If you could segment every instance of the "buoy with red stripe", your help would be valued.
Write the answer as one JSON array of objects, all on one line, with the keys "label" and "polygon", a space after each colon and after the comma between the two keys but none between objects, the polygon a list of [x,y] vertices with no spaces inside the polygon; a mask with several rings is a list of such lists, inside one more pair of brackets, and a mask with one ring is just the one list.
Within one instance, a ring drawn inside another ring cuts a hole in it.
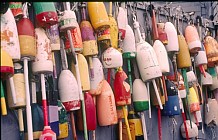
[{"label": "buoy with red stripe", "polygon": [[[3,80],[7,79],[8,78],[13,76],[14,74],[14,67],[11,56],[5,51],[2,48],[1,50],[1,64],[0,62],[1,68],[0,67],[1,76],[1,80]],[[4,89],[2,83],[2,81],[1,82],[1,87],[2,85],[1,92],[1,109],[2,115],[7,115],[7,111],[5,99],[4,93]]]},{"label": "buoy with red stripe", "polygon": [[127,13],[125,8],[125,4],[123,1],[121,4],[121,7],[119,7],[119,12],[117,16],[117,23],[118,25],[119,35],[123,41],[124,37],[125,39],[126,31],[126,27],[128,22],[126,21],[128,21],[127,17]]},{"label": "buoy with red stripe", "polygon": [[144,111],[148,110],[150,105],[150,101],[149,103],[150,98],[147,92],[147,89],[145,85],[141,79],[135,79],[133,83],[133,101],[134,109],[136,112],[140,112],[142,124],[144,139],[147,140],[147,133],[145,120]]},{"label": "buoy with red stripe", "polygon": [[[136,58],[139,69],[139,71],[143,81],[149,83],[149,81],[152,81],[153,84],[156,92],[155,92],[157,97],[160,108],[163,109],[163,107],[158,93],[157,88],[155,81],[155,78],[161,77],[162,75],[162,73],[160,67],[158,63],[157,57],[154,50],[151,45],[143,40],[142,39],[141,34],[139,28],[139,23],[135,20],[133,24],[134,25],[135,33],[135,37],[136,35],[139,39],[139,42],[136,43],[137,53]],[[144,62],[148,62],[149,63],[144,63]],[[148,94],[150,94],[149,91]],[[148,83],[147,85],[149,85]]]},{"label": "buoy with red stripe", "polygon": [[45,74],[49,74],[53,72],[52,54],[51,51],[50,41],[46,35],[45,30],[42,28],[37,28],[35,29],[36,39],[36,44],[37,52],[36,57],[32,64],[32,70],[34,74],[40,74],[41,80],[42,99],[43,110],[44,122],[44,128],[42,134],[41,134],[39,139],[42,140],[47,139],[45,138],[56,139],[56,133],[54,133],[48,123],[48,117],[47,102],[46,97],[45,78]]},{"label": "buoy with red stripe", "polygon": [[21,60],[23,60],[24,64],[24,70],[25,84],[26,102],[26,115],[27,121],[28,135],[28,139],[32,139],[33,137],[32,117],[30,101],[30,96],[28,72],[28,61],[31,61],[35,59],[36,53],[36,43],[35,32],[34,27],[32,23],[28,18],[28,10],[27,3],[25,3],[23,10],[23,14],[24,14],[23,18],[18,21],[17,24],[18,35],[20,44],[21,56]]},{"label": "buoy with red stripe", "polygon": [[178,42],[177,33],[174,25],[170,22],[166,22],[165,25],[165,29],[164,31],[166,32],[168,40],[168,45],[167,43],[166,48],[167,52],[178,52],[179,50],[179,46]]},{"label": "buoy with red stripe", "polygon": [[195,26],[193,25],[188,25],[185,29],[185,38],[187,42],[189,49],[190,53],[193,54],[197,53],[197,50],[198,52],[201,48],[201,44],[197,30]]},{"label": "buoy with red stripe", "polygon": [[9,2],[9,7],[11,10],[16,21],[17,20],[18,20],[22,18],[23,17],[22,2]]},{"label": "buoy with red stripe", "polygon": [[206,52],[207,59],[208,63],[208,67],[215,67],[213,66],[217,65],[218,61],[218,44],[216,40],[212,37],[210,36],[206,36],[204,39],[204,45]]},{"label": "buoy with red stripe", "polygon": [[87,2],[88,11],[91,22],[91,23],[93,27],[96,32],[102,31],[108,29],[110,27],[109,20],[105,6],[103,2]]},{"label": "buoy with red stripe", "polygon": [[41,27],[48,27],[58,23],[58,18],[56,10],[53,2],[34,2],[33,4],[36,17],[36,21],[38,26]]},{"label": "buoy with red stripe", "polygon": [[200,71],[204,76],[205,78],[206,76],[205,70],[203,66],[203,65],[207,65],[207,59],[206,54],[204,50],[200,51],[198,51],[197,55],[195,57],[195,63],[196,67],[199,67]]},{"label": "buoy with red stripe", "polygon": [[104,81],[101,81],[97,89],[97,93],[100,95],[98,96],[97,97],[96,103],[97,107],[97,116],[98,122],[100,126],[106,126],[110,125],[117,124],[117,115],[115,101],[114,95],[112,90],[109,84],[106,80],[102,80]]}]

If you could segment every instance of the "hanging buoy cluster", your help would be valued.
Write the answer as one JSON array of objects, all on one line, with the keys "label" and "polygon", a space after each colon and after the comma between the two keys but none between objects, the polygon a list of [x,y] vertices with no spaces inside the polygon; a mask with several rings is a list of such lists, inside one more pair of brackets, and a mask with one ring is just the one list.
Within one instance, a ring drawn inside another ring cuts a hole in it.
[{"label": "hanging buoy cluster", "polygon": [[[50,140],[63,139],[69,137],[69,122],[71,127],[74,140],[76,140],[78,131],[83,131],[85,140],[92,134],[92,140],[96,139],[97,126],[101,127],[105,126],[118,125],[117,139],[121,140],[150,139],[151,135],[147,135],[145,111],[148,111],[148,119],[152,118],[152,112],[157,110],[158,140],[163,140],[162,116],[169,116],[172,120],[173,125],[176,125],[176,115],[181,115],[183,120],[180,127],[181,135],[184,139],[198,138],[198,131],[204,131],[204,123],[208,127],[218,126],[218,43],[208,31],[207,26],[202,25],[202,18],[197,16],[195,24],[192,17],[193,12],[185,14],[180,6],[174,8],[174,14],[173,18],[169,15],[165,22],[156,19],[156,15],[164,11],[162,7],[155,7],[151,4],[146,6],[146,21],[148,26],[145,39],[137,16],[137,2],[109,2],[108,14],[104,2],[64,2],[60,3],[48,2],[4,2],[1,6],[1,109],[2,115],[7,115],[7,106],[18,113],[20,139],[30,139]],[[180,21],[189,14],[188,24],[183,30]],[[30,21],[28,9],[34,8],[35,16]],[[206,36],[202,36],[202,27],[204,27]],[[200,106],[204,106],[204,113]]]}]

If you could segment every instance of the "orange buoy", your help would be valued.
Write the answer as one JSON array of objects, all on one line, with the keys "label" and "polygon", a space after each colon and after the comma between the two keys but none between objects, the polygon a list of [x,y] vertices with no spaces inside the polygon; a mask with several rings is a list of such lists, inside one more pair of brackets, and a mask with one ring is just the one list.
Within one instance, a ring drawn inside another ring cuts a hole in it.
[{"label": "orange buoy", "polygon": [[216,40],[212,37],[210,36],[206,36],[204,39],[204,45],[206,52],[206,54],[208,62],[208,66],[211,67],[215,67],[213,66],[217,65],[218,61],[218,44]]}]

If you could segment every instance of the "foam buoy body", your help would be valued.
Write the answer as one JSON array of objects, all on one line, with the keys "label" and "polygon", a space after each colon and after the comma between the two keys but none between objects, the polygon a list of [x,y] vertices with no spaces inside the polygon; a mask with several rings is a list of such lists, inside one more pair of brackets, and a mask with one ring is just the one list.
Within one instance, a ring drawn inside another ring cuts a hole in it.
[{"label": "foam buoy body", "polygon": [[95,38],[94,33],[92,26],[89,21],[87,21],[83,20],[80,24],[81,34],[83,46],[83,54],[84,56],[97,55],[98,53],[98,48],[97,43]]},{"label": "foam buoy body", "polygon": [[186,68],[191,66],[192,65],[191,62],[190,53],[188,47],[188,46],[185,39],[183,35],[178,35],[179,51],[177,57],[177,64],[178,68]]},{"label": "foam buoy body", "polygon": [[8,106],[11,108],[20,108],[25,106],[26,104],[25,87],[24,77],[24,73],[23,66],[19,63],[14,63],[14,73],[13,78],[15,90],[16,96],[16,100],[17,100],[16,104],[13,103],[11,91],[10,84],[8,80],[7,82],[7,92],[8,102]]},{"label": "foam buoy body", "polygon": [[187,120],[183,123],[182,124],[180,128],[181,132],[183,138],[188,138],[186,136],[186,132],[184,123],[186,123],[187,127],[188,133],[189,138],[193,138],[198,136],[198,129],[197,125],[193,122],[191,122],[192,124],[192,128],[190,122],[190,120]]},{"label": "foam buoy body", "polygon": [[52,55],[51,50],[50,41],[45,33],[45,30],[42,28],[37,28],[35,29],[36,39],[36,45],[37,53],[35,59],[32,63],[32,71],[35,73],[52,73],[53,69]]},{"label": "foam buoy body", "polygon": [[[78,24],[79,23],[76,23],[75,28],[71,29],[70,29],[73,42],[73,46],[75,50],[75,52],[81,53],[83,50],[83,46],[81,34],[80,28]],[[66,36],[65,49],[69,50],[66,52],[71,52],[70,42],[67,34],[66,34],[65,38]]]},{"label": "foam buoy body", "polygon": [[118,25],[119,33],[121,35],[121,39],[124,39],[125,37],[126,32],[127,20],[127,14],[124,8],[123,7],[119,7],[119,12],[117,17],[117,21]]},{"label": "foam buoy body", "polygon": [[205,124],[209,126],[218,125],[218,110],[217,112],[218,108],[218,103],[216,99],[213,99],[209,98],[208,100],[209,112],[207,111],[205,111]]},{"label": "foam buoy body", "polygon": [[165,101],[165,105],[163,106],[162,115],[167,116],[169,116],[180,115],[181,111],[180,113],[180,107],[178,94],[178,90],[176,86],[175,87],[174,83],[169,80],[166,80],[166,87],[168,95],[168,101]]},{"label": "foam buoy body", "polygon": [[146,81],[151,80],[155,78],[163,76],[158,62],[157,57],[154,50],[150,44],[146,42],[142,43],[144,44],[137,45],[137,53],[136,58],[139,69],[139,71],[143,81],[145,82]]},{"label": "foam buoy body", "polygon": [[22,3],[23,2],[9,2],[9,8],[10,8],[12,12],[14,17],[19,19],[20,18],[23,16]]},{"label": "foam buoy body", "polygon": [[2,49],[1,50],[1,64],[0,62],[1,67],[0,69],[1,75],[1,79],[6,79],[13,76],[14,72],[14,67],[13,62],[11,57],[7,52]]},{"label": "foam buoy body", "polygon": [[208,66],[210,67],[214,67],[215,63],[218,63],[218,44],[216,40],[212,37],[210,36],[206,36],[204,39],[204,46],[206,51],[206,55],[208,60]]},{"label": "foam buoy body", "polygon": [[105,6],[103,2],[89,2],[87,3],[89,16],[93,27],[96,31],[103,30],[104,30],[110,27],[109,20]]},{"label": "foam buoy body", "polygon": [[197,78],[193,71],[189,71],[185,74],[187,74],[187,80],[190,87],[194,84],[197,83]]},{"label": "foam buoy body", "polygon": [[134,33],[131,27],[127,24],[126,27],[126,32],[125,37],[123,41],[123,44],[122,49],[123,53],[134,52],[132,53],[136,52],[135,40]]},{"label": "foam buoy body", "polygon": [[58,24],[57,24],[50,26],[50,27],[47,32],[49,38],[51,43],[51,48],[53,51],[60,50],[60,40],[59,33]]},{"label": "foam buoy body", "polygon": [[206,77],[205,78],[202,74],[201,77],[202,86],[203,85],[212,85],[213,83],[212,77],[209,73],[205,72],[206,73]]},{"label": "foam buoy body", "polygon": [[195,53],[201,49],[201,44],[197,30],[195,26],[193,25],[188,25],[185,29],[185,38],[187,42],[189,49],[190,53]]},{"label": "foam buoy body", "polygon": [[166,32],[168,40],[168,45],[167,43],[166,48],[167,52],[178,52],[179,50],[179,46],[178,42],[177,33],[174,25],[170,22],[166,22],[165,25],[165,29],[164,31]]},{"label": "foam buoy body", "polygon": [[41,27],[48,27],[50,26],[58,23],[58,18],[56,10],[53,2],[34,2],[33,4],[36,16],[36,18],[37,24]]},{"label": "foam buoy body", "polygon": [[[86,118],[87,126],[87,130],[91,131],[96,129],[97,126],[96,109],[93,98],[92,97],[90,93],[89,92],[85,92],[84,96],[85,104]],[[78,121],[78,126],[79,130],[83,131],[84,129],[82,123],[83,125],[82,114],[82,110],[80,109],[78,113],[78,117],[77,115]]]},{"label": "foam buoy body", "polygon": [[170,70],[169,65],[168,57],[167,52],[165,48],[165,47],[160,40],[155,40],[153,47],[156,54],[159,65],[162,72],[163,73],[169,73]]},{"label": "foam buoy body", "polygon": [[112,68],[121,67],[123,64],[122,54],[117,50],[112,47],[111,47],[107,49],[103,52],[102,57],[102,61],[104,68]]},{"label": "foam buoy body", "polygon": [[126,82],[124,81],[128,78],[127,77],[126,73],[122,70],[119,69],[116,73],[114,83],[114,90],[116,105],[119,106],[127,105],[131,104],[131,101],[130,88],[129,84]]},{"label": "foam buoy body", "polygon": [[21,57],[27,57],[31,59],[32,61],[35,58],[36,54],[36,43],[35,32],[34,27],[31,21],[27,18],[23,18],[18,21],[17,26],[19,41],[20,45]]},{"label": "foam buoy body", "polygon": [[60,30],[61,32],[65,31],[69,29],[73,29],[76,28],[78,23],[77,24],[77,20],[75,12],[70,10],[66,10],[63,12],[63,16],[60,16],[59,18],[59,22]]},{"label": "foam buoy body", "polygon": [[[82,54],[77,54],[78,64],[80,77],[81,81],[82,91],[86,91],[90,90],[90,80],[89,75],[88,66],[87,62],[85,58]],[[72,63],[71,68],[72,73],[73,71],[74,76],[76,76],[76,72],[74,63],[72,61],[71,65]]]},{"label": "foam buoy body", "polygon": [[104,80],[104,79],[103,67],[100,61],[97,57],[93,57],[92,59],[93,67],[94,75],[93,77],[90,73],[90,92],[92,95],[96,95],[97,94],[96,90],[101,81]]},{"label": "foam buoy body", "polygon": [[117,118],[117,114],[116,110],[115,101],[114,97],[113,92],[110,86],[106,80],[103,80],[98,87],[98,89],[97,89],[100,95],[98,96],[97,97],[97,103],[96,101],[97,106],[97,110],[98,122],[100,126],[106,126],[114,124],[117,124],[118,120]]},{"label": "foam buoy body", "polygon": [[5,50],[11,56],[14,61],[18,61],[19,60],[21,56],[20,51],[20,46],[18,36],[17,28],[15,20],[13,15],[9,7],[7,11],[5,14],[1,15],[1,49]]},{"label": "foam buoy body", "polygon": [[71,111],[80,109],[80,105],[79,92],[77,82],[74,76],[70,70],[62,70],[60,75],[59,78],[58,84],[59,92],[60,99],[63,104],[65,107],[67,111]]},{"label": "foam buoy body", "polygon": [[141,79],[135,79],[133,83],[133,100],[134,110],[138,112],[141,112],[149,109],[149,100],[148,96],[147,89],[144,83]]},{"label": "foam buoy body", "polygon": [[114,19],[112,15],[109,15],[109,19],[110,29],[110,34],[111,42],[111,46],[116,49],[118,48],[118,26],[116,21],[115,18]]},{"label": "foam buoy body", "polygon": [[198,53],[195,57],[195,62],[196,66],[207,64],[207,59],[205,51],[198,51]]},{"label": "foam buoy body", "polygon": [[165,29],[165,23],[157,23],[157,29],[159,37],[159,40],[165,45],[169,44],[168,43],[168,40],[166,32],[164,31]]},{"label": "foam buoy body", "polygon": [[196,92],[194,88],[192,87],[190,88],[189,89],[189,95],[188,93],[187,97],[189,104],[190,111],[191,113],[197,111],[201,110],[200,109],[200,106]]}]

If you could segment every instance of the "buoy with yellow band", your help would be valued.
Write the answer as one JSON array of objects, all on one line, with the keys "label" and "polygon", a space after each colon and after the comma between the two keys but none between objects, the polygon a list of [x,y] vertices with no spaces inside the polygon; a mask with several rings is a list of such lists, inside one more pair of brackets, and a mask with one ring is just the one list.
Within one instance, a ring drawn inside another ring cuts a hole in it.
[{"label": "buoy with yellow band", "polygon": [[190,89],[189,87],[189,94],[187,96],[188,101],[189,105],[190,112],[192,113],[193,112],[201,110],[200,109],[200,105],[197,97],[196,92],[192,86]]},{"label": "buoy with yellow band", "polygon": [[58,23],[58,18],[56,10],[53,2],[34,2],[33,4],[35,13],[36,15],[36,21],[38,26],[41,27],[48,27]]}]

